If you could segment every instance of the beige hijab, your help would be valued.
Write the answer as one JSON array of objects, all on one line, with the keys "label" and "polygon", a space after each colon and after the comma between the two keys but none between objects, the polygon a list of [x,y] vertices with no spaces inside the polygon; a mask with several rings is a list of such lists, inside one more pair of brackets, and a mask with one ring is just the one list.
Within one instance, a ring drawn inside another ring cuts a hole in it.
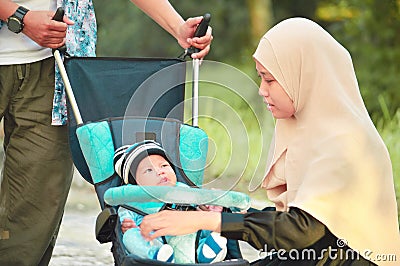
[{"label": "beige hijab", "polygon": [[351,58],[347,50],[317,24],[309,20],[301,18],[293,18],[284,21],[272,28],[262,37],[254,56],[277,80],[293,101],[296,112],[291,119],[280,119],[276,121],[275,135],[271,148],[267,174],[263,184],[267,191],[269,198],[275,203],[278,210],[286,211],[291,207],[301,208],[322,222],[339,238],[350,247],[360,252],[360,255],[372,260],[378,255],[397,254],[397,264],[400,264],[400,241],[396,202],[390,158],[385,145],[370,119],[360,94]]}]

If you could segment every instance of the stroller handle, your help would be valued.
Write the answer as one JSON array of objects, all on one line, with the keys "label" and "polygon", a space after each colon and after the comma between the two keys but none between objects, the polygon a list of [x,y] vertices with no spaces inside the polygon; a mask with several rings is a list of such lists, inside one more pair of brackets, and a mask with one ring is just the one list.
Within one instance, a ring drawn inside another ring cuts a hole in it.
[{"label": "stroller handle", "polygon": [[[194,32],[194,37],[201,37],[205,35],[207,31],[209,24],[209,23],[211,19],[211,15],[208,13],[207,13],[203,15],[203,19],[196,29],[195,34]],[[186,50],[186,55],[190,56],[191,54],[196,53],[200,51],[199,49],[192,46]]]},{"label": "stroller handle", "polygon": [[[56,11],[56,12],[52,19],[53,20],[61,22],[63,21],[64,14],[65,12],[63,8],[59,7]],[[61,54],[64,54],[66,51],[66,46],[64,43],[64,45],[56,49],[52,49],[53,53],[54,54],[56,50],[60,51]]]},{"label": "stroller handle", "polygon": [[[80,113],[70,82],[62,59],[61,54],[65,54],[66,50],[66,46],[64,45],[60,47],[52,50],[62,78],[64,83],[65,89],[68,97],[70,101],[71,107],[74,114],[74,116],[78,125],[83,124],[83,120]],[[59,7],[56,12],[53,18],[51,19],[58,21],[63,21],[64,13],[64,9],[60,7]]]},{"label": "stroller handle", "polygon": [[[196,127],[198,126],[198,114],[199,104],[198,100],[199,94],[199,74],[200,60],[198,59],[194,59],[193,62],[193,70],[192,77],[193,75],[192,96],[192,125]],[[194,37],[201,37],[205,35],[208,28],[211,17],[210,13],[206,13],[203,17],[203,19],[197,28],[195,32]],[[199,49],[192,47],[191,47],[187,49],[186,54],[190,56],[192,54],[199,51]]]}]

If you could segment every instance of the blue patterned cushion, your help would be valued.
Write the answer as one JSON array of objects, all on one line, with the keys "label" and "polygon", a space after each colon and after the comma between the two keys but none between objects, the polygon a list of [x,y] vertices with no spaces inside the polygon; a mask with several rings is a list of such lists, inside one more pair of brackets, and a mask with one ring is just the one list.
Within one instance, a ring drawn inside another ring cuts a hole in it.
[{"label": "blue patterned cushion", "polygon": [[77,128],[76,132],[82,152],[89,168],[94,184],[101,182],[113,175],[114,171],[113,163],[114,149],[111,132],[107,121],[90,123]]},{"label": "blue patterned cushion", "polygon": [[183,124],[180,128],[180,137],[179,142],[180,156],[180,160],[182,168],[191,181],[195,183],[196,185],[201,186],[203,182],[204,169],[206,164],[206,160],[208,148],[208,136],[202,129],[195,127],[190,126]]}]

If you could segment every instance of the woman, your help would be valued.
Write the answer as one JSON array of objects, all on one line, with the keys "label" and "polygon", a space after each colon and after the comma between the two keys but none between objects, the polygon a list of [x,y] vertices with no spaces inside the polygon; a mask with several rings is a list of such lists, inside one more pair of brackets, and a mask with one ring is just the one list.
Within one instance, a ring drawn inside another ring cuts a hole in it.
[{"label": "woman", "polygon": [[360,94],[350,55],[334,38],[314,22],[301,18],[292,18],[279,23],[263,36],[254,54],[257,72],[261,78],[259,93],[277,121],[266,174],[262,186],[266,189],[269,199],[275,203],[275,211],[254,212],[245,214],[193,213],[179,213],[163,212],[145,217],[141,225],[142,233],[148,240],[162,235],[183,234],[202,229],[217,231],[227,238],[240,239],[248,242],[256,248],[266,251],[277,251],[259,264],[265,265],[269,263],[299,265],[366,265],[383,264],[395,265],[400,259],[400,242],[396,203],[390,158],[387,150],[368,114]]}]

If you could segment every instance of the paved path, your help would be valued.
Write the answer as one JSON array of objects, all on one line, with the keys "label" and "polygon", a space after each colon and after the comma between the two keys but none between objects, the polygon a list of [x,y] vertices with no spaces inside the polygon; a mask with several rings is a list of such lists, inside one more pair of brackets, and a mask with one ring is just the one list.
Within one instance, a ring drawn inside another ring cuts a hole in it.
[{"label": "paved path", "polygon": [[92,265],[114,265],[111,250],[111,243],[101,244],[95,239],[95,224],[97,216],[100,211],[100,207],[97,200],[96,195],[90,184],[82,183],[87,181],[82,180],[82,182],[75,180],[69,195],[62,224],[59,235],[50,265],[51,266],[71,266],[75,265],[79,266]]}]

